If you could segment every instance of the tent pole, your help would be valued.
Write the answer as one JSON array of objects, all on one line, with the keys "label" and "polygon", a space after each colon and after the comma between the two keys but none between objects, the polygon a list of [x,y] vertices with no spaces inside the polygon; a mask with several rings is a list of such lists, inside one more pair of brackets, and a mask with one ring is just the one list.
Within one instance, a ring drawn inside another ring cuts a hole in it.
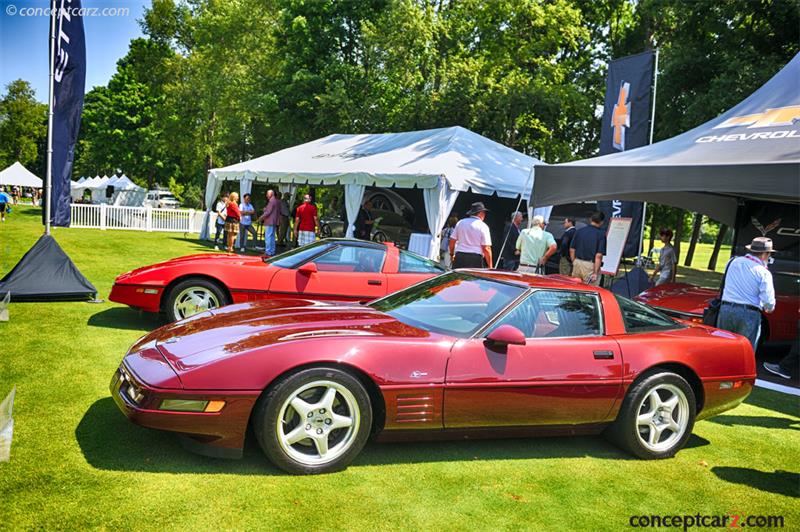
[{"label": "tent pole", "polygon": [[52,165],[53,143],[54,74],[55,48],[55,31],[56,9],[56,0],[52,0],[51,5],[50,46],[49,70],[48,125],[47,148],[46,182],[45,187],[45,235],[50,235],[51,231],[51,210],[52,200],[51,196],[52,186]]},{"label": "tent pole", "polygon": [[[658,71],[659,53],[659,49],[656,47],[654,62],[654,73],[653,94],[651,114],[649,140],[649,144],[653,144],[654,128],[654,122],[656,106]],[[640,231],[639,248],[637,256],[641,257],[643,250],[643,245],[644,231],[646,220],[647,202],[643,202],[642,219],[641,227]]]},{"label": "tent pole", "polygon": [[[531,188],[529,184],[533,177],[535,168],[535,164],[532,164],[530,172],[524,188],[519,200],[516,208],[514,212],[519,212],[520,207],[522,202],[524,198],[524,190],[528,190]],[[489,265],[496,269],[502,256],[507,241],[508,233],[505,233],[503,239],[503,243],[499,253],[495,260],[494,265]],[[513,218],[510,222],[513,223]]]}]

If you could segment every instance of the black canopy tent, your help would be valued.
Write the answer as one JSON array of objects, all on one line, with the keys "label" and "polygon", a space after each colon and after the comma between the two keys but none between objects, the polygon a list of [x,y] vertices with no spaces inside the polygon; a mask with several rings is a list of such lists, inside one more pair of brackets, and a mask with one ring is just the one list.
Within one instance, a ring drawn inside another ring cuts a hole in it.
[{"label": "black canopy tent", "polygon": [[645,201],[679,207],[704,214],[729,225],[736,225],[738,208],[743,199],[800,204],[800,53],[779,72],[752,95],[724,114],[688,132],[648,146],[615,154],[557,165],[543,165],[536,168],[532,199],[534,206],[556,205],[584,201],[610,199]]}]

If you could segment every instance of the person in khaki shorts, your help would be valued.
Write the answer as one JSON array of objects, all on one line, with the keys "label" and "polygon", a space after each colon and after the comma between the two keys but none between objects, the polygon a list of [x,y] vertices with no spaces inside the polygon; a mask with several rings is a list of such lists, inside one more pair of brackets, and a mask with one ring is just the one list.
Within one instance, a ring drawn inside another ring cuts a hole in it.
[{"label": "person in khaki shorts", "polygon": [[597,211],[590,216],[590,225],[577,230],[570,246],[570,255],[573,265],[572,276],[579,278],[588,284],[598,286],[600,281],[600,273],[603,256],[606,252],[606,235],[601,227],[605,217],[604,213]]},{"label": "person in khaki shorts", "polygon": [[544,230],[545,224],[544,218],[540,215],[535,215],[532,220],[532,227],[521,231],[516,242],[516,248],[520,253],[520,264],[518,270],[523,273],[539,274],[544,274],[544,267],[551,255],[555,254],[557,247],[554,238],[552,234]]},{"label": "person in khaki shorts", "polygon": [[570,217],[564,218],[563,226],[565,230],[561,238],[559,250],[559,274],[571,277],[573,268],[570,256],[570,247],[576,231],[575,224],[575,220]]}]

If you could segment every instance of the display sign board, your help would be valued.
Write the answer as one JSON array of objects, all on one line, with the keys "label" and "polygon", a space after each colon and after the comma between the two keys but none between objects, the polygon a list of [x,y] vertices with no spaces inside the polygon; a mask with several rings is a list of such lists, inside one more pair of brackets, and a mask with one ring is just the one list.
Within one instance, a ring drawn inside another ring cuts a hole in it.
[{"label": "display sign board", "polygon": [[601,273],[608,275],[616,275],[617,273],[632,222],[632,218],[612,218],[609,223],[606,237],[607,237],[606,253],[603,257],[601,269]]}]

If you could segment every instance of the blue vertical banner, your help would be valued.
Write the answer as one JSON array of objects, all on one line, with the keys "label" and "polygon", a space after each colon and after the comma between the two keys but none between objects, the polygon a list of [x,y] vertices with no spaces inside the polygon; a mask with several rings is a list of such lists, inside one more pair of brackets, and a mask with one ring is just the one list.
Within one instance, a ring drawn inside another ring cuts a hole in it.
[{"label": "blue vertical banner", "polygon": [[50,196],[46,201],[51,201],[51,210],[50,221],[53,226],[66,227],[70,226],[70,189],[75,147],[80,126],[84,97],[86,66],[85,37],[82,17],[81,0],[55,0],[51,5],[53,9],[51,15],[55,20],[51,27],[51,53],[54,53],[51,63],[53,79],[52,122],[52,157],[50,161],[51,169],[52,188]]},{"label": "blue vertical banner", "polygon": [[[647,145],[649,142],[655,53],[650,51],[612,61],[609,65],[606,88],[600,147],[600,155],[615,153]],[[635,257],[638,253],[642,224],[643,204],[639,202],[613,200],[609,201],[597,201],[598,209],[604,212],[607,220],[613,217],[628,217],[633,219],[631,227],[623,253],[623,257]]]}]

